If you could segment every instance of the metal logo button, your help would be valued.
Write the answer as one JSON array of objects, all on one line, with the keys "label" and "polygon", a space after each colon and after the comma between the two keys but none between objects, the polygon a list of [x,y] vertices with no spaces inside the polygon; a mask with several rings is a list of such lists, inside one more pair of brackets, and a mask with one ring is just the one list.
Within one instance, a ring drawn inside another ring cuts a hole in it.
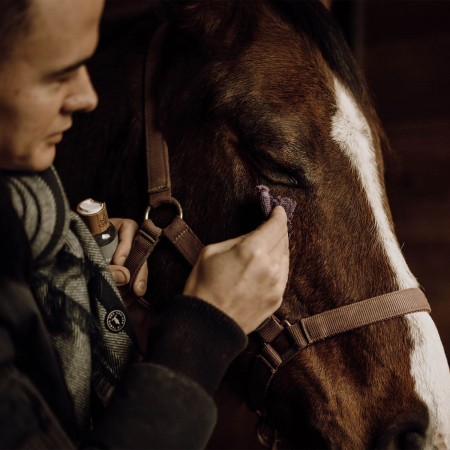
[{"label": "metal logo button", "polygon": [[105,319],[105,323],[108,330],[114,333],[120,332],[125,327],[126,321],[126,317],[124,313],[120,310],[114,310],[110,312],[109,312],[106,317]]}]

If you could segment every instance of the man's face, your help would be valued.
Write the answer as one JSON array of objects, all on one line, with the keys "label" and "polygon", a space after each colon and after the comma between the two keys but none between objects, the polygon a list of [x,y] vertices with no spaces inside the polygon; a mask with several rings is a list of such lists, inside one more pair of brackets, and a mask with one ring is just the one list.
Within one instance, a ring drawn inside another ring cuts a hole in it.
[{"label": "man's face", "polygon": [[63,133],[72,126],[72,114],[77,111],[90,111],[97,106],[97,97],[84,64],[87,59],[92,56],[98,42],[98,24],[105,0],[33,0],[30,12],[31,28],[20,35],[12,47],[10,54],[0,62],[0,170],[40,171],[48,168],[53,162],[55,155],[55,145],[61,141]]}]

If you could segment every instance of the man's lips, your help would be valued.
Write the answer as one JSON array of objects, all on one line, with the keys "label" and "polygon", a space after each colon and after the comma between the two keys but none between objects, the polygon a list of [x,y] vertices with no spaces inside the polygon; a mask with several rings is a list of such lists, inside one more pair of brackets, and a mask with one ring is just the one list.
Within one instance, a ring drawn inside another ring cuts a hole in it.
[{"label": "man's lips", "polygon": [[60,131],[55,132],[50,134],[48,137],[49,142],[52,143],[58,143],[62,140],[63,136],[63,134],[71,128],[72,124],[69,125],[69,126]]},{"label": "man's lips", "polygon": [[48,138],[48,143],[52,144],[56,144],[60,142],[62,142],[61,141],[63,137],[63,132],[58,132],[60,133],[55,133],[50,135]]}]

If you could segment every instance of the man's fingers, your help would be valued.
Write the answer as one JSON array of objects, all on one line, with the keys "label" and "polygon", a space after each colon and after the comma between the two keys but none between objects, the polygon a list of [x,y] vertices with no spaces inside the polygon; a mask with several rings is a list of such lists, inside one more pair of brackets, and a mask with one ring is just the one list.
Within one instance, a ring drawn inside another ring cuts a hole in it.
[{"label": "man's fingers", "polygon": [[123,266],[130,252],[132,243],[137,230],[137,225],[134,221],[126,219],[114,219],[109,219],[116,229],[119,237],[119,243],[113,257],[112,262],[114,264]]},{"label": "man's fingers", "polygon": [[145,293],[147,289],[148,275],[148,269],[147,262],[145,262],[138,273],[135,280],[133,287],[134,294],[139,297],[143,296]]},{"label": "man's fingers", "polygon": [[[131,278],[129,270],[124,267],[125,262],[129,255],[134,238],[138,229],[137,223],[130,219],[112,218],[110,220],[118,232],[119,243],[112,259],[112,264],[109,266],[114,280],[119,287],[129,283]],[[135,295],[142,296],[145,294],[147,288],[148,272],[147,262],[146,261],[138,273],[132,287]]]},{"label": "man's fingers", "polygon": [[244,235],[224,241],[213,244],[208,245],[205,249],[208,255],[223,253],[229,250],[241,242],[245,239],[247,235]]},{"label": "man's fingers", "polygon": [[110,265],[109,268],[110,271],[113,279],[117,286],[123,286],[129,283],[131,278],[130,273],[128,269],[120,265]]},{"label": "man's fingers", "polygon": [[285,211],[281,206],[276,206],[268,220],[261,225],[254,231],[246,236],[245,240],[245,244],[261,248],[269,253],[274,249],[279,248],[280,241],[287,238],[287,217]]},{"label": "man's fingers", "polygon": [[[258,248],[269,253],[273,251],[284,253],[288,251],[287,222],[287,217],[285,211],[281,206],[276,206],[268,220],[251,233],[221,242],[209,245],[206,248],[207,255],[222,253],[227,251],[239,244],[243,244],[254,248]],[[280,245],[280,241],[284,239],[283,245]]]}]

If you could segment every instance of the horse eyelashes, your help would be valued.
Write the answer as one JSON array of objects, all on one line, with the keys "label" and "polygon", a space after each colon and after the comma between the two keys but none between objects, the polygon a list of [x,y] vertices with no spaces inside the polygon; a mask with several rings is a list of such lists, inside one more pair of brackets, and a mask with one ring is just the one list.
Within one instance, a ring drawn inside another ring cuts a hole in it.
[{"label": "horse eyelashes", "polygon": [[274,170],[273,168],[270,168],[266,170],[260,170],[261,175],[269,181],[275,184],[291,186],[292,187],[306,187],[309,185],[305,181],[304,177],[295,175],[289,174],[283,171]]},{"label": "horse eyelashes", "polygon": [[266,161],[263,159],[258,161],[255,157],[254,162],[257,170],[261,175],[269,181],[275,184],[279,184],[291,186],[299,187],[303,185],[304,176],[300,175],[296,173],[292,173],[292,169],[288,169],[283,167],[278,167],[274,162],[270,161]]},{"label": "horse eyelashes", "polygon": [[293,164],[289,166],[287,162],[282,162],[274,156],[261,151],[259,153],[247,151],[245,155],[246,159],[257,173],[270,183],[277,185],[282,185],[290,187],[294,187],[307,189],[312,185],[301,168]]},{"label": "horse eyelashes", "polygon": [[299,180],[295,177],[291,175],[290,177],[289,175],[289,180],[292,184],[297,186],[298,185],[300,184]]}]

